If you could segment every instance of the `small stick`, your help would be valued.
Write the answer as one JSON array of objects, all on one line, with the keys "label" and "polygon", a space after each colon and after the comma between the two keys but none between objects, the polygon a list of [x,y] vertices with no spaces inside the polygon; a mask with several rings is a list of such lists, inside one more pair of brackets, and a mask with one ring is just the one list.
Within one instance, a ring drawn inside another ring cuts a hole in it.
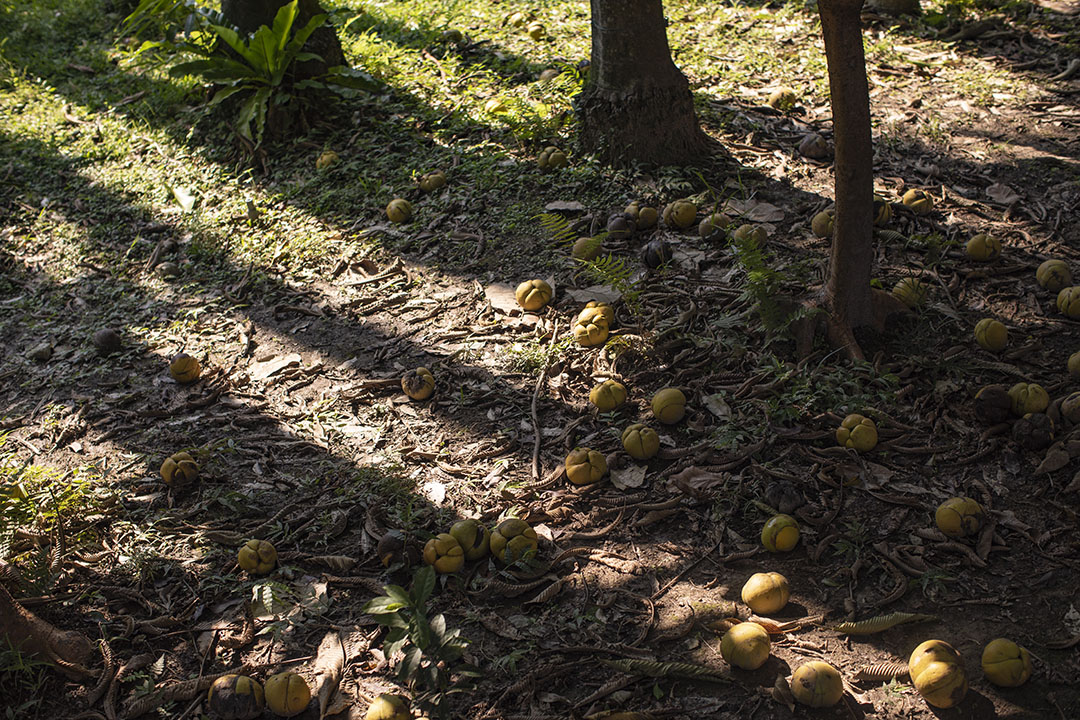
[{"label": "small stick", "polygon": [[540,464],[541,430],[539,423],[537,409],[538,399],[552,359],[552,349],[557,339],[558,327],[558,319],[556,319],[554,325],[543,368],[538,377],[531,402],[531,414],[534,430],[534,443],[532,463],[532,476],[534,481],[538,481],[541,475]]}]

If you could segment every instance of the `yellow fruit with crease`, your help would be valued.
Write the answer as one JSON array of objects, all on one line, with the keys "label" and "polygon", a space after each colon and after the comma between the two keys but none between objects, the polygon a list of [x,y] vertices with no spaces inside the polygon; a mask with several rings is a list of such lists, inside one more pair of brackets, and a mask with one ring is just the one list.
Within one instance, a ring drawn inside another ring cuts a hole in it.
[{"label": "yellow fruit with crease", "polygon": [[770,638],[767,632],[761,625],[751,622],[742,622],[731,627],[723,636],[721,642],[721,655],[730,665],[746,670],[755,670],[761,667],[769,657],[771,646]]},{"label": "yellow fruit with crease", "polygon": [[952,646],[942,640],[927,640],[915,648],[909,659],[909,674],[916,689],[929,705],[939,708],[950,708],[962,701],[966,694],[968,687],[966,673],[961,656]]},{"label": "yellow fruit with crease", "polygon": [[989,680],[996,685],[1003,687],[1017,687],[1024,684],[1030,677],[1033,669],[1030,654],[1027,650],[1010,639],[1004,638],[996,638],[986,645],[981,656],[981,665],[984,673]]},{"label": "yellow fruit with crease", "polygon": [[876,424],[871,420],[861,415],[855,413],[847,415],[836,432],[836,439],[841,446],[855,450],[860,453],[869,452],[876,447],[878,439]]},{"label": "yellow fruit with crease", "polygon": [[768,520],[762,529],[761,540],[764,547],[771,552],[789,552],[797,545],[800,535],[798,522],[792,516],[785,514],[777,514]]},{"label": "yellow fruit with crease", "polygon": [[292,717],[301,713],[308,707],[311,699],[310,690],[304,678],[296,673],[292,672],[284,672],[273,675],[267,679],[264,688],[267,707],[275,714],[282,717]]},{"label": "yellow fruit with crease", "polygon": [[777,612],[787,605],[790,598],[790,588],[787,578],[776,571],[766,573],[756,573],[749,578],[741,590],[741,599],[755,614],[768,614]]},{"label": "yellow fruit with crease", "polygon": [[797,701],[807,706],[816,708],[833,706],[842,698],[844,690],[843,680],[836,668],[823,661],[810,661],[800,666],[793,675],[791,683],[792,693]]},{"label": "yellow fruit with crease", "polygon": [[972,498],[966,497],[953,497],[940,504],[935,513],[935,523],[941,532],[949,537],[958,538],[974,535],[981,529],[984,518],[984,513],[980,504]]}]

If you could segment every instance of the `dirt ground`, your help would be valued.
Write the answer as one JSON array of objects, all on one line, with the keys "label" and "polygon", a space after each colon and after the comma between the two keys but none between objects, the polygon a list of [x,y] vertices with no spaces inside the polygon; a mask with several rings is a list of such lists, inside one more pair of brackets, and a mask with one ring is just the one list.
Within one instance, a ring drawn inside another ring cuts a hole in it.
[{"label": "dirt ground", "polygon": [[[788,334],[763,326],[767,309],[807,297],[823,280],[829,243],[810,232],[810,217],[831,204],[832,168],[795,150],[807,131],[831,138],[828,102],[807,101],[782,114],[747,96],[708,99],[702,121],[725,150],[674,189],[667,173],[611,173],[606,205],[538,173],[523,151],[497,190],[455,184],[430,195],[406,191],[418,209],[439,207],[412,224],[390,226],[372,202],[351,218],[321,217],[299,191],[194,221],[96,177],[93,153],[70,153],[107,122],[65,108],[55,144],[6,131],[0,229],[0,562],[0,579],[30,610],[107,648],[84,685],[38,669],[0,668],[13,717],[133,717],[140,701],[150,715],[191,718],[204,711],[199,680],[240,667],[260,678],[289,668],[316,682],[316,652],[328,631],[340,633],[347,663],[329,708],[357,718],[381,691],[432,699],[394,679],[398,661],[382,654],[383,630],[360,608],[390,583],[410,586],[410,562],[382,566],[375,547],[389,529],[404,533],[414,562],[424,542],[459,518],[524,518],[540,536],[534,561],[509,570],[489,558],[440,579],[428,607],[470,641],[462,659],[446,668],[461,686],[441,706],[449,717],[542,719],[624,712],[618,717],[819,718],[1074,718],[1080,716],[1077,497],[1080,487],[1080,433],[1058,410],[1052,446],[1027,449],[1014,419],[991,424],[975,410],[974,394],[985,385],[1038,382],[1058,404],[1080,386],[1065,370],[1080,334],[1034,277],[1040,262],[1059,257],[1080,274],[1080,86],[1055,24],[1075,21],[1075,7],[1053,7],[1053,23],[1006,26],[947,43],[905,34],[906,22],[866,16],[870,36],[893,35],[905,64],[871,63],[878,194],[890,201],[892,217],[879,236],[874,277],[884,289],[913,276],[929,286],[928,302],[878,335],[861,336],[869,363],[848,363],[822,345],[801,361]],[[584,234],[632,198],[659,204],[688,195],[768,229],[761,268],[728,243],[662,227],[603,245],[630,270],[611,287],[580,267],[536,222],[517,238],[496,234],[491,215],[549,213]],[[739,594],[750,575],[769,570],[788,578],[792,601],[762,622],[771,633],[771,657],[758,671],[734,670],[720,655],[720,638],[732,619],[751,617]],[[930,637],[949,641],[964,657],[971,690],[955,709],[931,709],[906,679],[881,675]],[[847,682],[842,703],[820,711],[785,704],[774,683],[814,658],[834,664]],[[1004,635],[1031,650],[1035,675],[1019,689],[996,688],[978,667],[983,645]],[[985,526],[972,538],[946,539],[933,524],[937,505],[954,495],[975,498],[987,513]],[[589,299],[613,302],[617,321],[605,347],[580,348],[571,340],[573,319]],[[575,446],[606,454],[612,472],[600,483],[569,485],[561,463]],[[838,447],[835,428],[852,411],[876,420],[881,442],[868,454]],[[760,546],[761,525],[778,510],[797,518],[802,536],[792,552],[769,553]],[[280,565],[265,579],[238,569],[235,548],[251,537],[274,542]],[[658,457],[638,464],[621,451],[620,432],[634,421],[652,424],[662,439]],[[201,466],[197,483],[168,488],[157,474],[164,457],[185,449]],[[663,387],[679,387],[688,399],[686,417],[672,426],[655,423],[649,398]],[[551,279],[556,297],[539,312],[523,312],[512,298],[515,284],[535,276]],[[844,634],[838,624],[894,613],[930,616],[871,635]],[[603,414],[588,404],[589,389],[609,377],[629,388],[627,403]],[[995,354],[976,345],[971,328],[986,316],[1008,326],[1009,346]],[[438,385],[431,400],[410,401],[399,378],[418,365],[431,369]],[[186,386],[168,376],[168,359],[181,350],[201,360],[202,376]],[[638,261],[642,246],[658,237],[671,244],[674,262],[652,271]],[[1001,239],[1001,258],[975,262],[963,247],[979,231]],[[318,261],[298,261],[281,237],[308,234],[326,245]],[[1012,84],[975,91],[955,78],[1006,71]],[[911,186],[931,193],[934,211],[917,215],[899,201]],[[91,337],[106,326],[120,332],[120,350],[102,354]],[[374,113],[360,131],[420,133]],[[247,237],[264,244],[255,255],[230,255]],[[342,133],[316,127],[312,147]],[[186,160],[158,148],[174,169]],[[301,717],[319,718],[317,701]]]}]

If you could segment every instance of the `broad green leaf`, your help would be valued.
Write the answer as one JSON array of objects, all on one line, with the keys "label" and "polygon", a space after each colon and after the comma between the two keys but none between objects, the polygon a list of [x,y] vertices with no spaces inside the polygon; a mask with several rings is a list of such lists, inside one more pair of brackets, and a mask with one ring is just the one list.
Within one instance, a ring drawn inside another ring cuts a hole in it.
[{"label": "broad green leaf", "polygon": [[276,85],[280,83],[278,79],[278,70],[282,64],[276,46],[276,40],[271,29],[264,25],[257,30],[249,42],[249,48],[253,58],[253,63],[259,71],[271,84]]},{"label": "broad green leaf", "polygon": [[431,642],[431,631],[427,622],[421,618],[415,623],[410,633],[410,637],[415,645],[424,650],[428,648]]},{"label": "broad green leaf", "polygon": [[249,87],[241,86],[234,87],[227,87],[217,91],[208,104],[208,107],[213,107],[235,94],[250,89]]},{"label": "broad green leaf", "polygon": [[403,587],[396,585],[389,585],[384,587],[384,591],[386,592],[386,596],[392,598],[405,605],[411,605],[412,603],[410,595]]},{"label": "broad green leaf", "polygon": [[420,666],[423,654],[419,648],[415,647],[411,647],[405,653],[405,657],[402,670],[404,677],[409,678],[413,677]]},{"label": "broad green leaf", "polygon": [[430,626],[432,633],[440,645],[444,644],[444,637],[446,633],[446,621],[444,615],[440,614],[433,618]]},{"label": "broad green leaf", "polygon": [[394,598],[385,596],[381,596],[368,601],[361,609],[362,613],[376,615],[390,613],[394,613],[407,605]]},{"label": "broad green leaf", "polygon": [[383,649],[384,655],[388,658],[394,657],[402,648],[407,641],[407,638],[401,638],[390,642],[384,643]]},{"label": "broad green leaf", "polygon": [[423,607],[431,595],[434,589],[436,581],[434,569],[430,565],[426,565],[418,569],[414,577],[411,594],[412,604],[418,607]]},{"label": "broad green leaf", "polygon": [[275,49],[277,54],[282,54],[288,42],[293,25],[298,13],[298,4],[297,0],[293,0],[279,8],[274,18],[272,30],[275,40]]},{"label": "broad green leaf", "polygon": [[221,25],[213,24],[210,26],[217,35],[221,39],[254,67],[258,67],[257,60],[249,49],[247,45],[235,30],[231,28]]}]

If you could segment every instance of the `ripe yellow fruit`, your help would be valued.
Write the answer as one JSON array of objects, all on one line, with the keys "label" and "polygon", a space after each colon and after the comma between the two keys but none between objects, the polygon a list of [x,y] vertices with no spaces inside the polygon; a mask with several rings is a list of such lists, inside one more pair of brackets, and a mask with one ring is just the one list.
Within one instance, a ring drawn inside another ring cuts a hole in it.
[{"label": "ripe yellow fruit", "polygon": [[576,318],[573,328],[573,334],[576,341],[583,347],[592,347],[604,344],[609,336],[609,324],[607,311],[595,306],[583,309]]},{"label": "ripe yellow fruit", "polygon": [[621,438],[624,449],[632,457],[638,460],[649,460],[658,453],[660,442],[659,437],[653,429],[642,424],[632,424],[623,431]]},{"label": "ripe yellow fruit", "polygon": [[828,663],[821,661],[810,661],[800,666],[794,673],[790,685],[792,693],[797,701],[810,707],[832,707],[842,698],[844,690],[843,681],[837,669]]},{"label": "ripe yellow fruit", "polygon": [[532,40],[539,41],[546,36],[546,28],[541,22],[531,22],[527,28],[527,33]]},{"label": "ripe yellow fruit", "polygon": [[181,352],[174,356],[170,361],[169,370],[170,376],[179,383],[186,384],[196,381],[200,377],[201,371],[201,367],[199,361],[193,357]]},{"label": "ripe yellow fruit", "polygon": [[768,659],[771,648],[771,643],[767,631],[756,623],[748,622],[742,622],[731,627],[723,636],[721,642],[721,654],[725,661],[733,666],[748,670],[755,670],[761,667]]},{"label": "ripe yellow fruit", "polygon": [[403,376],[401,380],[401,386],[404,393],[413,400],[424,400],[428,398],[433,394],[435,387],[435,380],[433,375],[427,368],[419,367],[410,371]]},{"label": "ripe yellow fruit", "polygon": [[1067,362],[1067,370],[1070,376],[1076,379],[1080,379],[1080,352],[1071,354]]},{"label": "ripe yellow fruit", "polygon": [[1049,405],[1049,396],[1046,390],[1036,383],[1026,383],[1020,382],[1012,386],[1008,392],[1012,402],[1012,412],[1020,418],[1029,413],[1040,413],[1045,412]]},{"label": "ripe yellow fruit", "polygon": [[593,387],[589,395],[590,402],[602,412],[610,412],[626,401],[627,393],[625,386],[614,380],[608,379]]},{"label": "ripe yellow fruit", "polygon": [[794,91],[789,88],[778,88],[771,93],[767,99],[766,104],[771,107],[782,112],[787,111],[793,108],[797,102],[798,98]]},{"label": "ripe yellow fruit", "polygon": [[406,200],[401,198],[397,198],[390,201],[385,210],[387,218],[392,222],[399,224],[407,222],[412,218],[412,205]]},{"label": "ripe yellow fruit", "polygon": [[604,455],[597,451],[587,448],[575,448],[565,457],[564,465],[566,476],[573,485],[586,485],[599,481],[607,472],[607,464]]},{"label": "ripe yellow fruit", "polygon": [[1049,259],[1040,264],[1037,270],[1036,278],[1039,285],[1050,292],[1057,293],[1072,283],[1072,274],[1067,264],[1059,259]]},{"label": "ripe yellow fruit", "polygon": [[836,439],[841,446],[853,449],[860,453],[872,451],[876,446],[878,438],[876,425],[872,420],[861,415],[852,413],[848,415],[842,422],[841,426],[836,430]]},{"label": "ripe yellow fruit", "polygon": [[606,320],[609,326],[614,325],[615,319],[615,313],[614,309],[609,303],[602,301],[589,301],[579,315],[579,319],[584,316],[587,317],[594,313],[600,312]]},{"label": "ripe yellow fruit", "polygon": [[576,240],[571,249],[571,257],[575,259],[586,261],[590,261],[598,257],[602,249],[602,241],[596,238],[588,237],[581,237]]},{"label": "ripe yellow fruit", "polygon": [[966,672],[960,654],[950,645],[940,640],[928,640],[916,647],[909,659],[909,674],[916,689],[929,705],[939,708],[949,708],[959,703],[965,697],[968,687]]},{"label": "ripe yellow fruit", "polygon": [[318,155],[316,162],[316,169],[319,171],[325,170],[331,167],[338,162],[339,158],[338,154],[331,150],[325,150]]},{"label": "ripe yellow fruit", "polygon": [[663,219],[666,225],[670,227],[682,230],[690,228],[694,223],[698,209],[696,205],[688,200],[676,200],[665,207],[663,214]]},{"label": "ripe yellow fruit", "polygon": [[892,295],[901,301],[909,308],[913,309],[923,304],[928,294],[929,289],[927,285],[917,278],[911,277],[903,279],[896,283],[892,290]]},{"label": "ripe yellow fruit", "polygon": [[966,253],[968,257],[976,261],[985,262],[995,260],[1001,255],[1001,245],[1000,240],[986,233],[979,233],[970,238],[966,245]]},{"label": "ripe yellow fruit", "polygon": [[816,237],[824,239],[832,237],[834,225],[834,215],[832,211],[826,210],[818,213],[812,218],[811,225],[811,230]]},{"label": "ripe yellow fruit", "polygon": [[906,191],[902,197],[902,203],[917,214],[925,214],[930,212],[933,208],[933,198],[926,192],[922,190],[912,188]]},{"label": "ripe yellow fruit", "polygon": [[892,218],[892,205],[888,200],[875,194],[873,198],[874,225],[880,227],[886,226]]},{"label": "ripe yellow fruit", "polygon": [[428,540],[423,549],[423,559],[426,564],[432,566],[438,574],[446,574],[458,572],[464,566],[465,558],[463,549],[454,536],[448,533],[442,533],[433,538]]},{"label": "ripe yellow fruit", "polygon": [[238,549],[237,561],[240,568],[255,575],[264,575],[272,571],[276,565],[277,559],[277,553],[275,548],[270,542],[262,540],[249,540]]},{"label": "ripe yellow fruit", "polygon": [[198,464],[188,452],[178,452],[165,459],[160,468],[160,474],[164,482],[171,487],[182,487],[193,483],[198,479],[199,471]]},{"label": "ripe yellow fruit", "polygon": [[425,174],[419,179],[419,187],[424,193],[432,192],[445,186],[448,181],[444,172],[440,170],[436,170]]},{"label": "ripe yellow fruit", "polygon": [[767,241],[767,233],[764,228],[758,225],[748,224],[743,224],[736,229],[732,234],[732,238],[737,242],[744,242],[751,241],[759,247],[764,246]]},{"label": "ripe yellow fruit", "polygon": [[677,388],[664,388],[654,395],[651,402],[652,411],[657,420],[665,424],[674,424],[678,422],[685,416],[686,404],[686,396]]},{"label": "ripe yellow fruit", "polygon": [[1000,322],[991,318],[983,318],[977,322],[974,333],[977,343],[983,348],[993,352],[999,352],[1005,348],[1008,342],[1008,332],[1005,326]]},{"label": "ripe yellow fruit", "polygon": [[756,573],[749,578],[742,588],[741,593],[741,599],[755,614],[768,614],[776,612],[785,607],[790,598],[790,590],[788,580],[781,574],[774,572]]},{"label": "ripe yellow fruit", "polygon": [[548,146],[538,155],[537,164],[541,171],[550,171],[567,166],[567,157],[565,153],[555,146]]},{"label": "ripe yellow fruit", "polygon": [[364,720],[411,720],[412,716],[409,710],[406,700],[400,696],[391,694],[380,694],[368,707]]},{"label": "ripe yellow fruit", "polygon": [[940,504],[935,513],[935,522],[940,531],[947,536],[957,538],[969,536],[977,534],[983,525],[984,513],[980,504],[972,498],[966,497],[953,497]]},{"label": "ripe yellow fruit", "polygon": [[280,717],[291,717],[297,715],[305,710],[309,704],[311,699],[310,689],[303,677],[293,672],[284,672],[273,675],[267,679],[264,687],[266,704],[271,711]]},{"label": "ripe yellow fruit", "polygon": [[761,535],[761,542],[766,549],[771,552],[789,552],[797,545],[800,535],[798,522],[792,516],[785,514],[777,514],[768,520],[763,527]]},{"label": "ripe yellow fruit", "polygon": [[491,554],[506,564],[512,564],[535,553],[538,548],[538,541],[536,531],[524,521],[517,518],[509,518],[498,524],[492,532],[490,542]]},{"label": "ripe yellow fruit", "polygon": [[450,529],[449,534],[455,538],[463,550],[466,560],[473,561],[480,559],[489,553],[491,530],[474,519],[467,519],[455,523]]},{"label": "ripe yellow fruit", "polygon": [[207,699],[211,715],[221,720],[252,720],[262,714],[264,703],[264,689],[255,679],[242,675],[230,674],[215,679],[208,692]]},{"label": "ripe yellow fruit", "polygon": [[517,301],[522,308],[527,311],[535,311],[541,309],[551,300],[553,292],[551,286],[543,280],[535,279],[523,282],[516,288],[515,295]]},{"label": "ripe yellow fruit", "polygon": [[1061,289],[1058,294],[1056,303],[1058,310],[1071,319],[1080,319],[1080,286],[1072,286]]},{"label": "ripe yellow fruit", "polygon": [[1030,677],[1032,673],[1032,664],[1029,652],[1025,648],[1006,638],[996,638],[986,645],[981,656],[981,665],[984,673],[991,682],[1002,687],[1017,687],[1024,684]]}]

